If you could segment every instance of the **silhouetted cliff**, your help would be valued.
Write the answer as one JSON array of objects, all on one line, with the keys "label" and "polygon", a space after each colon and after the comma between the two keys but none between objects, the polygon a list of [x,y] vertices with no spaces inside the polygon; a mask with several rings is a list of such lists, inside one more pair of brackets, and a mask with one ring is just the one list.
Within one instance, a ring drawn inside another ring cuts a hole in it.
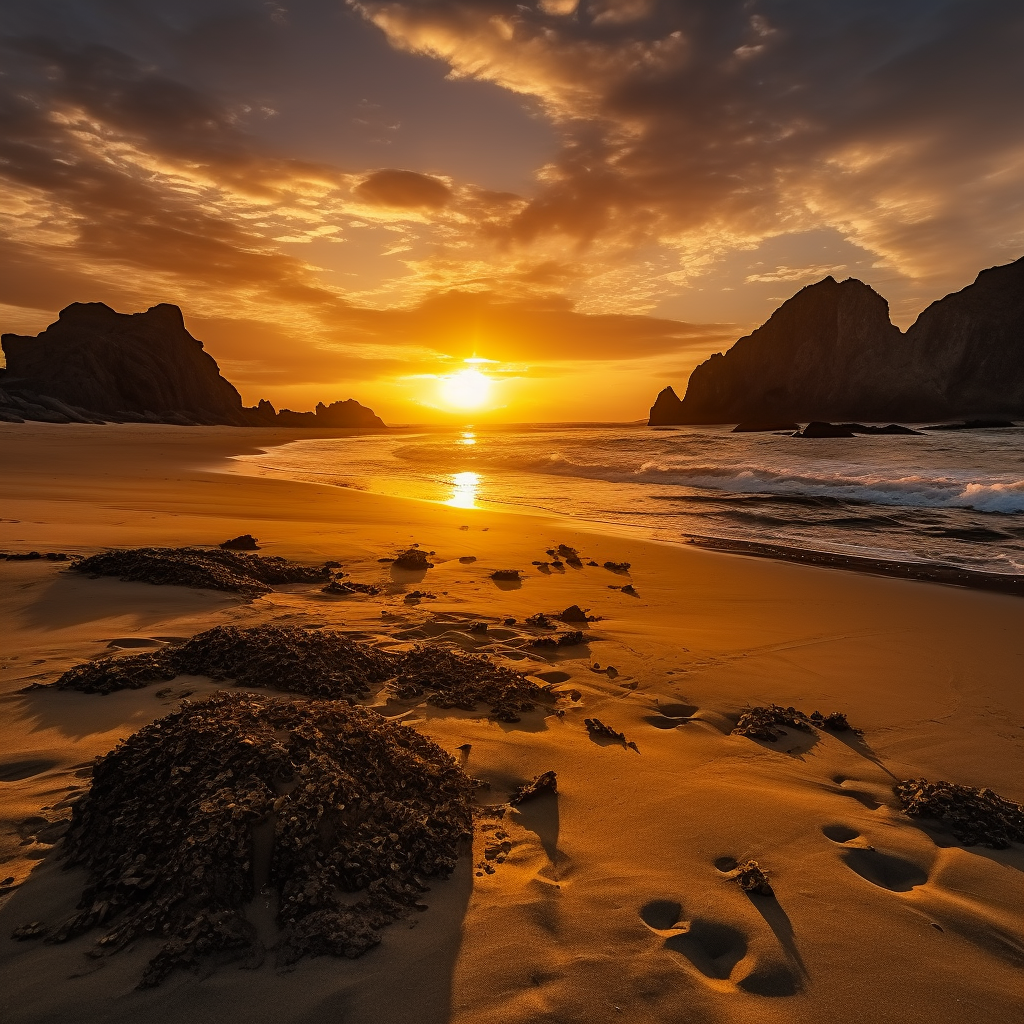
[{"label": "silhouetted cliff", "polygon": [[247,422],[239,393],[219,372],[216,362],[186,330],[179,307],[162,303],[143,313],[121,314],[102,303],[74,303],[60,312],[59,319],[36,337],[4,334],[1,339],[8,367],[0,382],[4,390],[48,396],[97,414],[172,414],[198,422],[243,425]]},{"label": "silhouetted cliff", "polygon": [[75,303],[62,310],[57,321],[35,337],[4,334],[0,340],[8,364],[0,379],[0,420],[35,420],[53,422],[89,422],[122,421],[249,426],[380,427],[385,425],[373,412],[353,400],[318,405],[315,413],[276,412],[266,399],[254,408],[244,408],[238,391],[221,375],[216,362],[186,330],[180,308],[164,303],[137,314],[121,314],[102,303]]},{"label": "silhouetted cliff", "polygon": [[928,420],[981,415],[1024,416],[1024,261],[983,271],[972,285],[929,306],[905,334],[890,323],[887,302],[863,282],[852,279],[838,283],[831,277],[805,288],[781,306],[763,326],[738,341],[727,353],[714,355],[694,370],[675,420],[657,419],[657,423],[725,423],[749,420]]}]

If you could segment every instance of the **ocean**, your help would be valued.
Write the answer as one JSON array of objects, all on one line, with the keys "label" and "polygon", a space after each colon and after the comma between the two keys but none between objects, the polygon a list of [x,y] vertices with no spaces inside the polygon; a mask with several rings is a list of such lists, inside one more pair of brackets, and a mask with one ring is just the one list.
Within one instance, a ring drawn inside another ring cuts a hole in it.
[{"label": "ocean", "polygon": [[921,436],[861,436],[851,439],[805,439],[773,434],[734,434],[726,427],[649,428],[645,426],[568,424],[456,430],[405,430],[385,434],[299,440],[256,455],[238,457],[250,471],[460,506],[546,512],[638,531],[663,541],[678,542],[697,536],[777,544],[818,551],[921,562],[936,562],[995,573],[1024,573],[1024,428],[929,432]]}]

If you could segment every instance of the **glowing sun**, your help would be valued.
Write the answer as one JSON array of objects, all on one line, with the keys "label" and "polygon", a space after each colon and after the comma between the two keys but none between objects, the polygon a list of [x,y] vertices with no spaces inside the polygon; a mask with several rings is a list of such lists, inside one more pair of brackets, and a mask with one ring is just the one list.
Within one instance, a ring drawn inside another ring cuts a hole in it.
[{"label": "glowing sun", "polygon": [[480,408],[486,404],[490,397],[492,380],[479,370],[468,368],[442,378],[440,388],[443,401],[450,406],[466,409]]}]

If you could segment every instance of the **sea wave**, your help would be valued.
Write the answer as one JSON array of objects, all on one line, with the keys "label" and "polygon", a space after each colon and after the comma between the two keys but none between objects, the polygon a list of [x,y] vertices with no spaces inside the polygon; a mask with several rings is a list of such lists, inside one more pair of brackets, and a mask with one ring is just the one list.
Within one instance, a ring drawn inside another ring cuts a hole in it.
[{"label": "sea wave", "polygon": [[[865,472],[833,463],[821,466],[805,465],[799,468],[756,463],[714,464],[706,460],[690,462],[654,458],[636,462],[589,459],[579,454],[514,452],[504,448],[484,453],[465,455],[464,461],[475,468],[599,479],[613,483],[650,484],[738,494],[770,495],[776,498],[817,498],[869,504],[926,508],[962,508],[982,512],[1011,514],[1024,512],[1024,479],[959,473],[939,475]],[[402,448],[394,454],[409,461],[437,463],[438,451],[432,444]]]}]

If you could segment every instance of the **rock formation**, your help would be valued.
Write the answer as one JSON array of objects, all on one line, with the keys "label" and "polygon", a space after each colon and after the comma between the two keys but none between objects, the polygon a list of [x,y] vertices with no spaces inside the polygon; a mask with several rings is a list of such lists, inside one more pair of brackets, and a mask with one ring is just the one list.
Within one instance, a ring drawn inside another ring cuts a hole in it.
[{"label": "rock formation", "polygon": [[384,427],[383,421],[353,399],[317,406],[315,413],[276,412],[270,402],[262,399],[255,408],[244,408],[238,391],[220,373],[217,363],[186,329],[180,308],[163,302],[142,313],[121,314],[102,303],[74,303],[60,312],[58,320],[36,337],[5,334],[0,339],[8,366],[0,377],[0,421],[25,421],[101,423],[106,421],[296,427]]},{"label": "rock formation", "polygon": [[770,421],[901,420],[920,421],[982,415],[1012,418],[1024,415],[1024,259],[981,272],[975,283],[930,305],[905,334],[890,323],[886,300],[855,278],[838,283],[831,276],[802,290],[776,310],[764,325],[737,342],[727,353],[714,355],[694,370],[681,403],[669,387],[660,394],[650,421],[651,425]]},{"label": "rock formation", "polygon": [[170,413],[195,422],[246,425],[240,393],[220,375],[216,362],[187,331],[179,307],[164,303],[138,314],[121,314],[102,303],[74,303],[60,312],[58,320],[36,337],[5,334],[1,339],[8,367],[0,383],[4,390],[48,396],[103,417],[132,418]]},{"label": "rock formation", "polygon": [[650,409],[649,425],[653,426],[664,425],[673,425],[682,423],[682,403],[671,386],[663,389],[658,395],[654,405]]}]

